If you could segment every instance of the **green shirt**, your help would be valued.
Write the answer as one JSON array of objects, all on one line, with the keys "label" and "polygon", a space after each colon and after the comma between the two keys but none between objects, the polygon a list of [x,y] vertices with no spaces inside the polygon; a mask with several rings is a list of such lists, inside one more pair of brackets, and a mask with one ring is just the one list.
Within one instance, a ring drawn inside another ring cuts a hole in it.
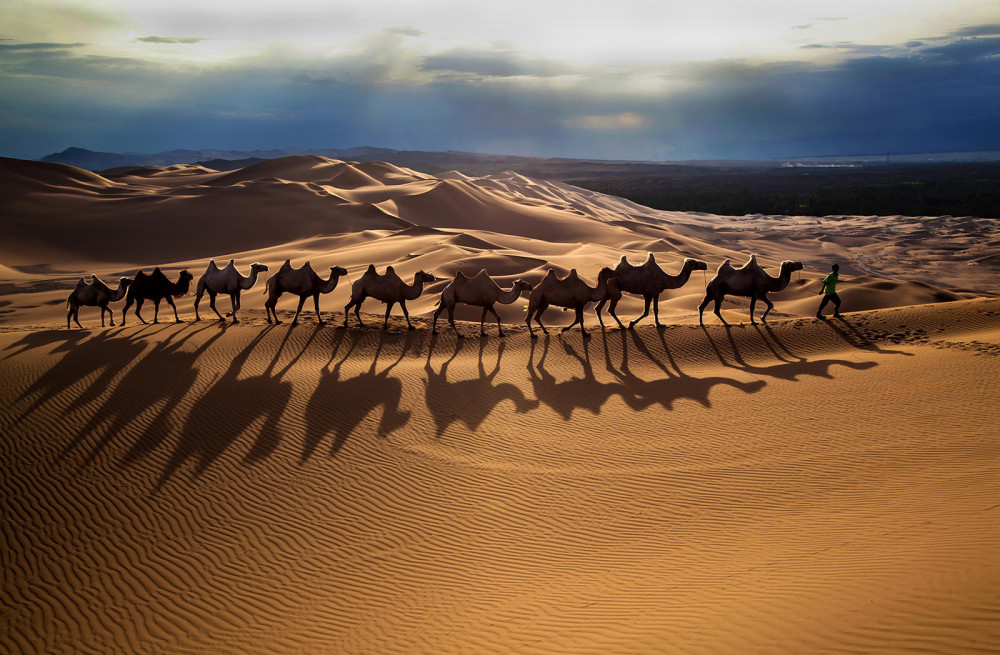
[{"label": "green shirt", "polygon": [[836,293],[836,286],[838,279],[838,274],[832,272],[823,280],[824,290],[825,295],[831,295]]}]

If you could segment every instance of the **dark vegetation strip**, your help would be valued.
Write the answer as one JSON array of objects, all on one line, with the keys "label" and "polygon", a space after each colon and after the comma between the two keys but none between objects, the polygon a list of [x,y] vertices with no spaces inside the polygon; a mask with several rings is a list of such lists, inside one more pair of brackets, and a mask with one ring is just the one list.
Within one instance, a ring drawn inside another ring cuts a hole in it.
[{"label": "dark vegetation strip", "polygon": [[576,179],[565,179],[568,183],[603,193],[619,196],[656,209],[713,213],[727,215],[763,214],[824,216],[829,215],[975,216],[985,218],[1000,218],[1000,162],[972,163],[864,166],[857,168],[779,168],[735,170],[708,169],[700,173],[694,168],[654,175],[623,173]]}]

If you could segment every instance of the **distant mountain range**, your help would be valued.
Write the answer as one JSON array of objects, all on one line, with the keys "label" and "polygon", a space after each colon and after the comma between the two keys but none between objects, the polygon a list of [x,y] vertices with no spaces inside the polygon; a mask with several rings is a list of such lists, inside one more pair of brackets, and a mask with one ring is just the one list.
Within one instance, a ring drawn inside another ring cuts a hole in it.
[{"label": "distant mountain range", "polygon": [[745,168],[767,168],[779,166],[781,162],[687,162],[681,163],[547,158],[486,154],[455,151],[404,151],[366,146],[346,149],[286,149],[245,151],[208,149],[202,150],[173,150],[154,154],[98,152],[74,147],[42,157],[39,161],[65,164],[97,172],[126,167],[149,166],[165,166],[196,163],[215,170],[235,170],[264,160],[293,155],[314,155],[355,162],[382,161],[434,175],[453,170],[472,176],[483,176],[511,170],[530,176],[548,179],[565,179],[626,175],[661,175],[694,169]]}]

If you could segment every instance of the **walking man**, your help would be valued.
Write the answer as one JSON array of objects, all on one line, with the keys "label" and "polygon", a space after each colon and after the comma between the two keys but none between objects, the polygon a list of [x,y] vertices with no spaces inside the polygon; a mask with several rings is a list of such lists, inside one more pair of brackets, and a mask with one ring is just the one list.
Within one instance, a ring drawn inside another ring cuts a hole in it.
[{"label": "walking man", "polygon": [[823,296],[816,314],[816,318],[822,318],[822,311],[828,302],[833,302],[835,307],[834,317],[841,317],[839,310],[841,304],[841,300],[836,292],[836,286],[838,279],[839,264],[834,263],[832,266],[832,272],[825,277],[822,282],[823,286],[820,292]]}]

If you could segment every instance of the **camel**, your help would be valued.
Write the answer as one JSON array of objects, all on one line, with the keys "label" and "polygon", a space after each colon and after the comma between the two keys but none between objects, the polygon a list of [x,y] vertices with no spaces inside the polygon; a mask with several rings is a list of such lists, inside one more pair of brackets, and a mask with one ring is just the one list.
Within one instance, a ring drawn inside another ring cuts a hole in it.
[{"label": "camel", "polygon": [[105,327],[104,314],[106,310],[110,317],[110,325],[114,327],[113,311],[108,307],[108,303],[122,300],[125,296],[128,288],[133,282],[132,278],[120,277],[118,289],[112,290],[101,280],[96,275],[92,275],[92,280],[91,284],[86,284],[82,276],[67,299],[67,330],[71,327],[70,323],[71,317],[81,329],[82,327],[78,319],[78,314],[80,306],[96,306],[101,308],[102,327]]},{"label": "camel", "polygon": [[659,327],[664,327],[658,319],[658,299],[661,291],[679,288],[688,282],[692,272],[698,270],[707,270],[707,263],[689,257],[684,260],[681,271],[676,275],[667,274],[657,265],[653,253],[649,253],[647,259],[642,265],[634,266],[628,262],[627,257],[623,255],[615,270],[615,283],[608,286],[608,295],[597,304],[596,311],[600,324],[604,326],[601,311],[606,301],[610,299],[609,313],[616,321],[620,327],[625,328],[614,311],[621,298],[621,293],[625,292],[643,296],[645,304],[643,313],[629,324],[629,329],[634,329],[635,325],[648,315],[651,301],[653,305],[655,325]]},{"label": "camel", "polygon": [[247,290],[253,287],[257,280],[259,273],[268,271],[268,267],[255,262],[251,264],[250,275],[243,277],[236,268],[235,262],[231,259],[224,269],[219,269],[213,260],[210,260],[205,272],[198,281],[194,305],[196,322],[200,320],[198,308],[203,295],[208,292],[210,300],[210,306],[222,322],[226,319],[216,310],[215,301],[217,293],[230,295],[232,307],[232,320],[234,324],[239,322],[236,312],[241,307],[240,296],[242,290]]},{"label": "camel", "polygon": [[728,259],[720,266],[715,276],[708,284],[705,297],[699,308],[699,323],[703,326],[703,311],[710,301],[715,301],[714,312],[724,324],[728,325],[720,312],[721,303],[725,295],[750,297],[750,322],[755,325],[754,312],[757,299],[763,300],[767,307],[760,319],[766,323],[766,317],[773,307],[773,303],[768,298],[767,293],[783,291],[790,282],[792,272],[803,269],[803,263],[792,261],[782,261],[778,278],[768,275],[756,261],[756,255],[752,255],[741,268],[733,268]]},{"label": "camel", "polygon": [[275,306],[282,293],[288,292],[299,296],[299,303],[291,325],[297,325],[299,316],[307,297],[313,296],[318,324],[324,324],[319,307],[319,295],[332,292],[337,286],[341,276],[347,275],[347,270],[341,266],[330,267],[330,277],[325,281],[311,268],[311,264],[307,261],[298,269],[293,269],[290,264],[290,260],[286,260],[279,270],[267,281],[265,291],[268,295],[265,305],[267,321],[270,325],[272,314],[276,325],[281,323],[275,312]]},{"label": "camel", "polygon": [[454,279],[442,291],[438,307],[434,314],[432,332],[437,335],[436,324],[439,316],[447,309],[449,322],[459,339],[464,336],[458,332],[454,322],[454,308],[459,302],[483,308],[481,319],[480,336],[486,336],[484,325],[487,312],[491,312],[497,319],[499,336],[504,337],[500,317],[494,308],[494,303],[510,304],[516,301],[524,291],[531,290],[533,285],[521,279],[516,280],[508,291],[502,290],[484,268],[475,277],[470,278],[460,271],[456,272]]},{"label": "camel", "polygon": [[529,297],[526,322],[532,339],[536,337],[532,329],[531,322],[533,318],[547,335],[547,330],[541,321],[541,315],[549,305],[575,309],[576,317],[573,323],[563,328],[563,333],[579,323],[584,337],[589,336],[584,327],[583,320],[583,308],[586,303],[599,301],[608,295],[609,280],[614,279],[614,273],[610,268],[604,267],[599,272],[597,286],[592,288],[577,276],[576,269],[572,269],[566,277],[560,279],[551,268],[541,282],[534,287]]},{"label": "camel", "polygon": [[154,324],[158,322],[158,310],[160,301],[165,299],[173,309],[176,323],[182,322],[177,315],[177,311],[173,299],[188,293],[193,276],[186,270],[182,270],[176,283],[172,283],[157,267],[150,275],[139,269],[132,284],[128,289],[125,307],[122,312],[122,325],[125,325],[127,311],[132,304],[136,304],[135,314],[141,322],[146,323],[140,313],[142,305],[145,300],[154,300]]},{"label": "camel", "polygon": [[374,265],[370,265],[362,277],[353,283],[350,303],[345,306],[344,328],[348,327],[348,312],[353,307],[360,326],[365,327],[360,315],[360,306],[368,296],[387,304],[383,328],[387,327],[390,312],[396,303],[400,304],[410,330],[415,329],[410,321],[405,301],[416,299],[421,293],[425,283],[438,281],[434,276],[423,271],[415,273],[412,285],[406,285],[395,272],[392,266],[388,266],[384,275],[378,275]]}]

